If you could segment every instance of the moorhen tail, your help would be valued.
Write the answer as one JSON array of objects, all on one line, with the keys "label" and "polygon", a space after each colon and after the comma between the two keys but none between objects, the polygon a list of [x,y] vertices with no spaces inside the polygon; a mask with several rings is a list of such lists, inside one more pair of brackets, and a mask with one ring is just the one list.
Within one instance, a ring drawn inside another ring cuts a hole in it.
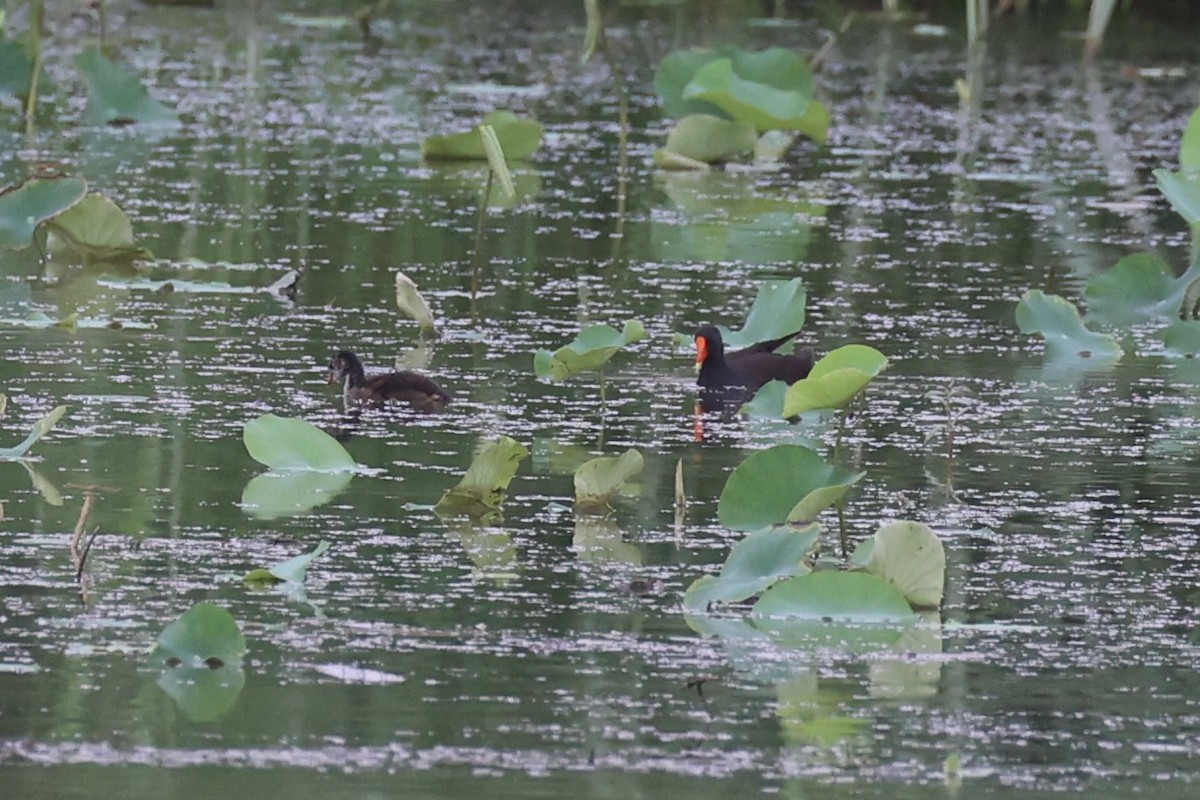
[{"label": "moorhen tail", "polygon": [[781,380],[790,384],[807,377],[814,364],[814,354],[811,347],[803,347],[791,355],[775,353],[776,349],[797,335],[798,331],[779,338],[754,344],[748,347],[726,353],[720,331],[715,326],[703,326],[697,330],[694,337],[697,350],[696,362],[701,366],[697,382],[703,389],[727,393],[738,388],[746,400],[765,384],[773,380]]},{"label": "moorhen tail", "polygon": [[403,371],[367,376],[359,358],[351,351],[340,351],[330,363],[328,379],[330,383],[344,381],[344,399],[347,405],[362,404],[378,407],[389,401],[407,402],[413,409],[425,411],[438,411],[451,401],[450,395],[431,379],[416,372]]}]

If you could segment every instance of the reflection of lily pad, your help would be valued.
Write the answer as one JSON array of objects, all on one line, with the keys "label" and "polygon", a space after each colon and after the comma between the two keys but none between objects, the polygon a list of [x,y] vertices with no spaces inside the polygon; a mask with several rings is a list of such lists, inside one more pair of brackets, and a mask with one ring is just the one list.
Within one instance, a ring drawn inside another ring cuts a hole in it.
[{"label": "reflection of lily pad", "polygon": [[329,541],[321,540],[315,548],[311,551],[276,564],[268,568],[260,568],[252,570],[244,577],[245,582],[260,583],[271,583],[286,582],[303,583],[305,579],[308,568],[314,560],[326,552],[330,547]]},{"label": "reflection of lily pad", "polygon": [[760,284],[742,329],[735,332],[721,326],[722,338],[727,348],[735,349],[783,337],[802,329],[806,318],[806,290],[800,278],[786,280],[766,280]]},{"label": "reflection of lily pad", "polygon": [[609,518],[585,514],[576,516],[572,545],[581,560],[585,562],[640,565],[643,560],[642,551],[635,545],[624,541],[622,529]]},{"label": "reflection of lily pad", "polygon": [[1028,334],[1040,334],[1045,338],[1046,355],[1050,360],[1065,359],[1092,358],[1099,360],[1117,360],[1124,353],[1113,336],[1087,330],[1076,307],[1064,298],[1056,295],[1048,295],[1039,290],[1032,290],[1025,293],[1016,309],[1016,321],[1021,332]]},{"label": "reflection of lily pad", "polygon": [[30,246],[35,231],[40,224],[64,212],[84,198],[87,186],[86,181],[80,178],[52,177],[48,178],[33,178],[0,192],[0,248],[21,249]]},{"label": "reflection of lily pad", "polygon": [[734,530],[753,530],[786,522],[811,521],[822,510],[837,502],[865,473],[858,473],[827,463],[812,449],[794,445],[777,445],[768,449],[752,453],[730,475],[719,500],[718,513],[721,524]]},{"label": "reflection of lily pad", "polygon": [[909,604],[898,590],[879,577],[864,573],[833,571],[823,571],[792,577],[774,584],[764,592],[752,610],[751,616],[757,623],[770,620],[799,620],[878,623],[911,622],[915,616]]},{"label": "reflection of lily pad", "polygon": [[244,683],[241,661],[246,649],[245,640],[235,620],[224,610],[210,603],[200,603],[191,608],[163,630],[150,659],[165,668],[157,683],[192,720],[210,721],[218,718],[232,708]]},{"label": "reflection of lily pad", "polygon": [[308,470],[322,472],[343,472],[355,470],[356,465],[353,459],[339,442],[310,423],[300,419],[279,417],[270,413],[244,424],[243,441],[251,457],[271,469],[283,471],[296,470]]},{"label": "reflection of lily pad", "polygon": [[463,478],[457,486],[447,491],[435,507],[435,513],[441,516],[451,516],[461,514],[479,516],[498,509],[505,498],[505,491],[516,473],[520,463],[528,454],[528,448],[509,437],[502,436],[475,457]]},{"label": "reflection of lily pad", "polygon": [[[491,126],[506,158],[512,160],[527,159],[540,145],[543,133],[543,125],[533,120],[522,120],[508,110],[496,110],[485,116],[480,125]],[[422,154],[429,159],[462,159],[483,160],[488,158],[479,126],[465,132],[443,136],[431,136],[422,141]]]},{"label": "reflection of lily pad", "polygon": [[89,47],[75,58],[76,65],[83,75],[88,86],[88,100],[85,116],[89,124],[96,125],[117,124],[178,124],[179,119],[175,112],[160,102],[153,99],[137,77],[103,56],[96,47]]},{"label": "reflection of lily pad", "polygon": [[600,369],[614,354],[627,345],[645,338],[646,332],[642,323],[636,320],[628,320],[620,332],[610,326],[601,324],[583,329],[573,341],[555,351],[543,350],[536,351],[534,355],[534,370],[538,377],[553,380],[563,380],[581,372]]},{"label": "reflection of lily pad", "polygon": [[1129,325],[1152,320],[1176,319],[1189,285],[1196,277],[1200,268],[1196,264],[1182,276],[1176,278],[1172,269],[1160,258],[1148,252],[1126,256],[1106,272],[1097,274],[1089,280],[1085,292],[1088,308],[1088,316],[1115,325]]},{"label": "reflection of lily pad", "polygon": [[644,459],[638,450],[631,448],[618,457],[605,457],[592,459],[581,465],[574,475],[575,492],[577,505],[584,508],[606,506],[614,495],[620,490],[625,482],[641,473],[644,465]]},{"label": "reflection of lily pad", "polygon": [[248,482],[243,491],[240,505],[245,512],[258,519],[272,519],[303,514],[334,499],[351,481],[353,473],[348,471],[336,472],[294,471],[281,473],[269,472],[258,475]]},{"label": "reflection of lily pad", "polygon": [[792,417],[812,410],[835,409],[844,407],[860,392],[886,367],[889,360],[878,351],[866,345],[853,344],[838,348],[818,360],[807,377],[793,384],[786,393],[783,411],[784,417]]},{"label": "reflection of lily pad", "polygon": [[820,528],[814,523],[798,529],[790,526],[767,528],[752,533],[734,545],[719,574],[702,577],[693,582],[686,591],[683,602],[685,610],[692,612],[703,612],[714,602],[729,603],[742,601],[758,593],[780,578],[806,573],[810,570],[804,563],[805,556],[815,547]]},{"label": "reflection of lily pad", "polygon": [[878,576],[897,588],[912,606],[919,608],[937,608],[941,603],[945,570],[945,553],[940,539],[928,526],[912,521],[899,521],[882,526],[873,536],[874,542],[866,566],[868,572]]}]

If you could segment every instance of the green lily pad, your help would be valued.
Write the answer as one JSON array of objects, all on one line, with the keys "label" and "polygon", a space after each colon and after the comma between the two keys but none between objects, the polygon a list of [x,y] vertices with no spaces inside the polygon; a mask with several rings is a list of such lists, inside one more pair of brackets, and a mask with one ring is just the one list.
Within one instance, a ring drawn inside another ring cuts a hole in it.
[{"label": "green lily pad", "polygon": [[322,472],[345,472],[354,470],[357,466],[353,459],[339,442],[312,424],[300,419],[279,417],[272,414],[267,414],[245,424],[243,430],[243,440],[249,454],[255,460],[271,469],[280,471],[303,470]]},{"label": "green lily pad", "polygon": [[582,464],[574,474],[574,484],[577,507],[588,508],[607,506],[611,499],[629,479],[641,473],[644,465],[644,458],[638,450],[631,448],[618,457],[604,457],[592,459]]},{"label": "green lily pad", "polygon": [[752,418],[765,419],[778,419],[783,416],[786,395],[789,388],[788,384],[780,380],[773,380],[763,385],[754,395],[751,399],[742,405],[741,412]]},{"label": "green lily pad", "polygon": [[833,571],[822,571],[788,578],[773,585],[764,592],[752,610],[751,617],[757,624],[769,620],[798,620],[873,623],[911,622],[916,616],[901,592],[879,577],[864,573]]},{"label": "green lily pad", "polygon": [[322,539],[312,551],[278,563],[266,569],[259,568],[251,571],[244,577],[244,581],[252,583],[271,583],[286,582],[303,583],[310,564],[330,548],[330,543]]},{"label": "green lily pad", "polygon": [[1064,298],[1056,295],[1048,295],[1038,289],[1025,292],[1016,309],[1016,321],[1021,332],[1028,334],[1041,334],[1045,339],[1047,357],[1052,360],[1065,359],[1092,358],[1099,360],[1118,360],[1124,352],[1113,336],[1092,331],[1086,328],[1076,307]]},{"label": "green lily pad", "polygon": [[283,473],[269,472],[258,475],[249,481],[243,491],[240,504],[243,511],[257,519],[272,519],[303,514],[336,498],[352,480],[353,473],[349,471],[331,472],[293,471]]},{"label": "green lily pad", "polygon": [[397,271],[395,281],[397,306],[402,313],[416,321],[422,330],[432,331],[436,328],[432,312],[424,297],[419,291],[415,283],[405,273]]},{"label": "green lily pad", "polygon": [[476,456],[459,484],[445,493],[434,508],[435,513],[441,516],[467,515],[480,516],[499,509],[505,497],[505,491],[517,471],[521,461],[529,455],[528,448],[508,436],[502,436],[488,446]]},{"label": "green lily pad", "polygon": [[232,709],[244,684],[244,675],[241,666],[246,647],[244,638],[235,620],[224,610],[210,603],[201,603],[192,607],[160,634],[157,646],[150,659],[164,666],[158,684],[188,717],[195,721],[214,721]]},{"label": "green lily pad", "polygon": [[888,359],[875,349],[866,345],[852,344],[835,349],[817,361],[808,376],[792,385],[785,395],[783,413],[784,417],[792,417],[812,410],[835,409],[844,407],[880,373],[887,367]]},{"label": "green lily pad", "polygon": [[837,502],[865,473],[852,471],[826,463],[814,450],[796,445],[777,445],[768,449],[752,453],[731,474],[722,492],[718,505],[718,516],[722,525],[731,529],[748,531],[787,522],[805,522],[813,520],[819,512]]},{"label": "green lily pad", "polygon": [[37,441],[48,433],[66,413],[68,407],[60,404],[35,424],[24,441],[14,447],[6,448],[0,448],[0,459],[16,459],[23,458]]},{"label": "green lily pad", "polygon": [[1124,257],[1108,271],[1095,275],[1089,280],[1084,294],[1087,301],[1089,319],[1094,318],[1115,325],[1126,326],[1148,321],[1176,318],[1188,287],[1200,269],[1196,264],[1178,279],[1166,261],[1152,254],[1142,253]]},{"label": "green lily pad", "polygon": [[53,177],[49,178],[31,178],[14,187],[7,188],[0,195],[0,247],[7,249],[22,249],[32,244],[33,234],[39,225],[71,208],[85,196],[87,187],[86,181],[80,178]]},{"label": "green lily pad", "polygon": [[1186,172],[1200,171],[1200,107],[1197,107],[1190,116],[1185,128],[1181,141],[1179,153],[1179,162],[1182,169]]},{"label": "green lily pad", "polygon": [[546,350],[536,351],[534,355],[534,372],[540,378],[560,381],[584,371],[600,369],[614,354],[627,345],[645,338],[646,332],[643,324],[635,319],[626,322],[621,332],[610,326],[601,324],[591,326],[582,330],[573,341],[553,352]]},{"label": "green lily pad", "polygon": [[[508,110],[495,110],[483,118],[481,125],[488,125],[494,130],[496,138],[507,159],[522,160],[533,154],[541,144],[544,127],[536,121],[520,119]],[[478,126],[465,132],[443,136],[432,136],[425,139],[421,146],[423,157],[430,159],[459,159],[482,160],[489,158]]]},{"label": "green lily pad", "polygon": [[1191,173],[1175,172],[1164,169],[1157,169],[1153,172],[1158,187],[1173,208],[1191,225],[1200,224],[1200,176]]},{"label": "green lily pad", "polygon": [[126,215],[113,201],[94,191],[67,210],[47,222],[47,228],[49,232],[48,249],[52,251],[65,248],[90,261],[121,264],[152,257],[151,253],[135,244],[132,224]]},{"label": "green lily pad", "polygon": [[88,87],[88,98],[85,116],[87,123],[93,125],[124,124],[163,125],[174,125],[179,123],[179,118],[174,111],[162,103],[153,99],[137,77],[103,56],[96,47],[89,47],[75,58],[76,65],[83,75]]},{"label": "green lily pad", "polygon": [[781,578],[807,573],[809,569],[803,562],[816,543],[820,529],[816,523],[798,528],[787,526],[766,528],[751,533],[734,545],[719,574],[702,577],[693,582],[685,592],[683,604],[687,612],[703,612],[713,603],[728,603],[739,602],[757,594]]},{"label": "green lily pad", "polygon": [[[727,119],[704,114],[692,114],[681,118],[668,135],[665,150],[672,155],[705,163],[715,163],[752,152],[757,142],[757,133],[753,125],[747,122]],[[674,167],[672,163],[661,163],[656,153],[656,161],[662,167]]]},{"label": "green lily pad", "polygon": [[1177,358],[1195,358],[1200,357],[1200,320],[1178,320],[1163,331],[1164,346],[1168,355]]},{"label": "green lily pad", "polygon": [[940,539],[928,526],[912,521],[899,521],[880,527],[873,536],[874,543],[866,563],[867,571],[878,576],[897,588],[912,606],[918,608],[937,608],[942,602],[945,568],[945,553]]},{"label": "green lily pad", "polygon": [[802,329],[806,319],[806,308],[807,294],[803,281],[798,278],[787,280],[766,280],[760,284],[742,329],[735,331],[720,326],[726,348],[735,349],[783,337]]}]

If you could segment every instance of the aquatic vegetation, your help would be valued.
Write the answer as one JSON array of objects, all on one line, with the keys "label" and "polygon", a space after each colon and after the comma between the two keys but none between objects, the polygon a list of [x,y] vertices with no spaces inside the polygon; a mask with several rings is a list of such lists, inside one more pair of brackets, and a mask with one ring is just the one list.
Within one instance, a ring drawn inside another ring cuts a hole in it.
[{"label": "aquatic vegetation", "polygon": [[1197,108],[1190,116],[1181,139],[1179,151],[1179,172],[1160,168],[1153,171],[1159,189],[1174,209],[1192,226],[1200,224],[1200,108]]},{"label": "aquatic vegetation", "polygon": [[528,448],[508,436],[502,436],[486,446],[473,460],[464,476],[456,486],[446,491],[435,507],[434,512],[443,517],[463,515],[479,517],[498,512],[506,496],[506,490],[522,462],[529,454]]},{"label": "aquatic vegetation", "polygon": [[135,244],[132,222],[116,203],[99,193],[90,192],[80,201],[61,213],[47,220],[47,250],[50,254],[67,250],[86,263],[125,264],[152,257],[151,252]]},{"label": "aquatic vegetation", "polygon": [[789,387],[784,398],[782,415],[789,418],[812,410],[843,409],[868,386],[870,382],[886,368],[888,360],[883,354],[868,345],[852,344],[835,349],[816,362],[808,376]]},{"label": "aquatic vegetation", "polygon": [[851,557],[851,563],[863,565],[868,572],[881,578],[897,588],[913,607],[935,609],[941,605],[945,575],[945,554],[942,542],[928,526],[914,521],[898,521],[880,527],[874,535],[860,543]]},{"label": "aquatic vegetation", "polygon": [[330,547],[330,543],[322,539],[315,548],[311,551],[265,568],[256,568],[247,573],[242,580],[248,583],[275,583],[286,582],[303,583],[306,577],[307,571],[312,562],[326,552]]},{"label": "aquatic vegetation", "polygon": [[646,332],[642,322],[635,320],[628,320],[620,331],[608,325],[600,324],[585,328],[569,343],[553,351],[544,349],[534,352],[534,372],[539,378],[561,381],[585,371],[602,370],[605,364],[621,349],[646,337]]},{"label": "aquatic vegetation", "polygon": [[1140,323],[1178,319],[1190,287],[1200,279],[1200,262],[1194,263],[1183,275],[1176,277],[1171,267],[1160,257],[1146,252],[1124,257],[1108,270],[1097,274],[1088,281],[1084,293],[1087,304],[1087,316],[1112,325],[1126,327]]},{"label": "aquatic vegetation", "polygon": [[159,635],[157,645],[150,655],[150,661],[163,667],[157,684],[192,721],[214,721],[232,709],[245,682],[242,659],[246,651],[246,641],[235,619],[225,610],[211,603],[198,603],[166,627]]},{"label": "aquatic vegetation", "polygon": [[786,280],[765,280],[760,283],[742,328],[736,331],[718,325],[727,348],[746,347],[756,343],[776,339],[801,330],[806,320],[807,291],[801,278]]},{"label": "aquatic vegetation", "polygon": [[625,483],[640,474],[644,465],[643,455],[636,449],[631,448],[619,456],[595,458],[584,463],[574,472],[575,503],[579,509],[602,509],[607,507],[615,495],[620,492]]},{"label": "aquatic vegetation", "polygon": [[30,178],[15,186],[9,187],[0,192],[0,247],[7,249],[23,249],[32,245],[34,233],[40,225],[66,211],[83,199],[87,192],[87,182],[81,178],[72,178],[64,176]]},{"label": "aquatic vegetation", "polygon": [[1023,333],[1040,335],[1044,338],[1047,358],[1054,360],[1079,359],[1094,359],[1098,361],[1117,361],[1123,354],[1123,350],[1112,335],[1091,331],[1085,325],[1076,307],[1067,300],[1057,295],[1048,295],[1040,290],[1029,290],[1017,304],[1016,319],[1018,327]]},{"label": "aquatic vegetation", "polygon": [[767,527],[750,533],[734,545],[717,575],[704,576],[692,582],[686,591],[683,600],[684,610],[694,613],[704,612],[714,603],[730,604],[740,602],[760,593],[777,580],[811,571],[805,561],[815,550],[820,528],[815,522],[795,526],[789,525]]},{"label": "aquatic vegetation", "polygon": [[309,471],[335,473],[353,472],[358,466],[339,442],[312,424],[300,419],[280,417],[272,414],[265,414],[243,425],[243,442],[251,458],[275,471]]},{"label": "aquatic vegetation", "polygon": [[94,125],[178,125],[179,118],[175,111],[151,97],[146,88],[137,77],[101,54],[97,47],[89,47],[76,57],[75,64],[82,74],[88,87],[88,98],[85,114],[86,123]]},{"label": "aquatic vegetation", "polygon": [[508,159],[523,160],[532,155],[541,144],[544,131],[543,126],[534,120],[521,119],[508,110],[495,110],[486,115],[479,125],[467,131],[451,134],[426,137],[421,144],[422,155],[429,159],[470,160],[484,160],[490,158],[482,129],[486,126],[492,129],[495,141]]},{"label": "aquatic vegetation", "polygon": [[878,576],[861,572],[821,571],[791,577],[772,585],[764,591],[750,612],[751,619],[765,628],[783,632],[789,622],[810,621],[823,626],[829,621],[836,623],[907,623],[915,621],[913,609],[900,591]]},{"label": "aquatic vegetation", "polygon": [[851,487],[865,476],[866,472],[856,472],[825,462],[814,450],[796,445],[780,444],[751,454],[732,472],[721,494],[718,505],[718,517],[722,525],[733,530],[750,531],[777,524],[813,521],[818,513],[836,503]]},{"label": "aquatic vegetation", "polygon": [[58,405],[44,417],[35,423],[27,437],[20,443],[12,447],[0,448],[0,459],[24,459],[32,446],[49,432],[67,412],[68,407],[64,405]]},{"label": "aquatic vegetation", "polygon": [[417,287],[414,281],[403,272],[397,271],[395,278],[396,300],[398,309],[404,314],[417,322],[423,332],[433,332],[435,328],[435,321],[431,310],[426,300]]},{"label": "aquatic vegetation", "polygon": [[336,498],[351,483],[354,473],[350,471],[326,472],[303,470],[289,470],[283,472],[269,471],[253,477],[245,486],[239,504],[244,512],[258,519],[272,519],[303,514]]}]

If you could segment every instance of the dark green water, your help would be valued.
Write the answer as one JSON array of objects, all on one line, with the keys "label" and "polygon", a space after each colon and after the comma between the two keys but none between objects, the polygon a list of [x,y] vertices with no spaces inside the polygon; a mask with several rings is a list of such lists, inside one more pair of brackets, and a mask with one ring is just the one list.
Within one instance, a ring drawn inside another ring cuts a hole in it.
[{"label": "dark green water", "polygon": [[[110,8],[123,58],[185,116],[181,129],[153,134],[80,128],[69,58],[88,28],[83,18],[59,20],[46,54],[56,91],[29,139],[5,105],[3,184],[20,179],[35,161],[56,161],[119,201],[158,261],[147,276],[265,287],[290,268],[303,271],[295,303],[264,294],[132,291],[116,277],[45,272],[30,252],[4,256],[0,316],[71,313],[126,322],[124,330],[0,330],[5,446],[59,402],[72,409],[29,464],[47,491],[18,463],[0,462],[0,768],[6,797],[419,796],[557,797],[926,796],[949,795],[942,763],[961,755],[963,790],[978,796],[1184,794],[1200,777],[1196,571],[1200,422],[1195,373],[1156,355],[1151,336],[1137,332],[1114,368],[1072,372],[1044,366],[1040,343],[1015,331],[1014,304],[1027,288],[1052,288],[1075,300],[1085,280],[1131,252],[1152,249],[1181,270],[1189,258],[1189,234],[1155,191],[1150,170],[1173,163],[1180,130],[1197,99],[1191,79],[1131,77],[1125,66],[1195,66],[1194,35],[1127,19],[1096,68],[1083,70],[1060,17],[1002,21],[976,80],[978,108],[962,111],[952,85],[965,69],[961,35],[918,37],[907,27],[864,18],[844,37],[819,80],[835,111],[830,144],[776,174],[656,175],[649,163],[666,130],[653,108],[651,66],[674,44],[728,39],[814,50],[823,39],[804,8],[793,26],[694,25],[667,10],[613,32],[637,84],[628,210],[618,218],[613,94],[603,65],[577,66],[583,19],[577,8],[397,3],[377,26],[383,49],[364,56],[354,30],[302,27],[266,3],[256,12]],[[737,537],[716,524],[716,501],[729,471],[753,449],[810,436],[832,443],[832,428],[717,422],[694,440],[691,360],[670,339],[704,321],[737,325],[762,279],[800,276],[809,288],[808,338],[822,351],[863,341],[892,359],[846,439],[853,462],[869,472],[846,511],[855,538],[896,517],[926,521],[946,542],[948,565],[942,622],[893,653],[862,654],[694,632],[679,607],[683,589],[722,560]],[[242,424],[268,411],[343,430],[353,458],[372,468],[329,502],[301,515],[261,520],[240,509],[242,490],[260,471],[241,443]],[[242,692],[220,720],[193,722],[162,689],[146,653],[166,623],[204,599],[232,612],[249,640]],[[479,169],[423,165],[417,143],[426,132],[464,126],[498,103],[537,115],[549,128],[543,150],[517,173],[523,201],[488,218],[478,292],[471,289]],[[447,414],[371,413],[349,427],[322,367],[343,346],[379,367],[416,362],[458,398]],[[440,521],[428,509],[465,469],[478,443],[504,433],[533,451],[511,488],[503,522],[486,528]],[[532,378],[532,350],[562,344],[584,324],[641,318],[652,335],[606,371],[606,412],[592,377],[552,386]],[[575,517],[570,473],[583,458],[636,445],[646,457],[640,492],[601,521]],[[303,596],[252,590],[223,576],[302,553],[324,537],[334,547],[313,566]],[[944,417],[925,392],[953,381],[972,389],[956,425],[955,498],[947,498],[945,450],[924,437]],[[394,310],[395,270],[417,279],[443,326],[430,343]],[[90,522],[100,530],[79,583],[66,547],[89,487],[100,487]],[[674,469],[682,458],[690,504],[684,528],[673,525]],[[480,94],[479,82],[533,87],[516,95]]]}]

